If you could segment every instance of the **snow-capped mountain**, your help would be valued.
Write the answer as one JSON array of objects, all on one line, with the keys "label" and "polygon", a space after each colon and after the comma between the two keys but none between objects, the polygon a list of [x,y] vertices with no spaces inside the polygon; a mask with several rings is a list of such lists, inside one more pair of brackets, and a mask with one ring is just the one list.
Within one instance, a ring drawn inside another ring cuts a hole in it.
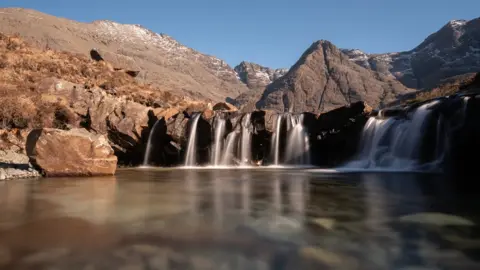
[{"label": "snow-capped mountain", "polygon": [[360,50],[356,49],[351,50],[345,49],[341,51],[348,55],[350,60],[362,66],[396,78],[408,87],[420,89],[433,87],[439,83],[442,79],[470,72],[476,72],[480,71],[480,18],[468,21],[462,20],[452,20],[439,30],[428,37],[418,46],[411,51],[381,54],[367,54]]},{"label": "snow-capped mountain", "polygon": [[239,79],[244,83],[251,89],[263,88],[284,75],[288,72],[288,69],[283,68],[279,69],[274,69],[262,66],[254,63],[244,61],[237,65],[234,69],[237,74]]},{"label": "snow-capped mountain", "polygon": [[140,71],[139,79],[158,86],[163,90],[171,91],[199,99],[209,99],[215,101],[223,101],[227,97],[234,97],[249,89],[238,80],[236,72],[222,60],[212,56],[204,54],[183,45],[174,39],[164,34],[158,34],[139,25],[122,24],[110,21],[97,21],[90,23],[82,23],[45,14],[37,11],[17,8],[5,8],[0,10],[0,32],[7,34],[19,33],[24,39],[39,46],[89,55],[90,50],[94,49],[98,51],[104,59],[111,63],[116,67]]}]

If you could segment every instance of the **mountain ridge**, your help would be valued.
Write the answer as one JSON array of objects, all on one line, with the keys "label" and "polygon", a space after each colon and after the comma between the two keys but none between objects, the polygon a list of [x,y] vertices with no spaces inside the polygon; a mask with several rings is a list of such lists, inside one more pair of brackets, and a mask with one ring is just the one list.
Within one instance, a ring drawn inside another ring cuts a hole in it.
[{"label": "mountain ridge", "polygon": [[427,38],[414,48],[408,51],[370,54],[364,52],[359,49],[342,49],[342,51],[349,56],[352,61],[366,68],[377,71],[385,75],[394,77],[408,87],[418,89],[434,87],[446,78],[467,73],[480,71],[480,18],[469,20],[451,20],[437,31],[429,35]]},{"label": "mountain ridge", "polygon": [[222,101],[229,96],[235,96],[249,89],[237,79],[235,71],[221,59],[201,53],[184,45],[167,35],[163,34],[158,34],[142,26],[129,24],[122,24],[107,20],[99,20],[89,23],[84,23],[57,17],[33,10],[17,8],[1,8],[0,13],[0,32],[7,34],[19,33],[23,38],[37,46],[84,54],[88,54],[91,49],[97,49],[112,64],[131,69],[140,69],[139,79],[154,84],[166,91],[174,91],[180,94],[194,98],[216,101]]}]

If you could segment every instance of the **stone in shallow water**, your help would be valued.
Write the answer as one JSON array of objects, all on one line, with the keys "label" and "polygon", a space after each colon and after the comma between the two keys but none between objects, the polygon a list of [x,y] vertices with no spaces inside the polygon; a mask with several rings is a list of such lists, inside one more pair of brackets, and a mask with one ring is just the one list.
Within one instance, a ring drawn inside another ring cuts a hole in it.
[{"label": "stone in shallow water", "polygon": [[342,257],[338,255],[333,252],[317,247],[303,247],[305,248],[301,248],[299,252],[302,258],[309,259],[311,259],[330,266],[337,266],[342,265],[343,259]]},{"label": "stone in shallow water", "polygon": [[69,254],[69,250],[65,248],[56,248],[58,249],[53,249],[41,251],[28,256],[23,259],[23,263],[33,264],[54,262],[62,257],[63,257]]},{"label": "stone in shallow water", "polygon": [[117,269],[121,270],[143,270],[145,269],[144,265],[140,264],[129,264],[122,266]]},{"label": "stone in shallow water", "polygon": [[191,263],[193,267],[193,269],[204,270],[206,270],[215,269],[214,264],[214,262],[204,257],[198,256],[193,256],[191,259]]},{"label": "stone in shallow water", "polygon": [[313,223],[328,230],[333,230],[334,226],[335,228],[335,223],[336,223],[334,219],[330,218],[315,218],[317,219],[313,219]]},{"label": "stone in shallow water", "polygon": [[3,265],[8,265],[11,261],[12,257],[11,256],[10,250],[7,247],[0,245],[0,267],[5,266]]},{"label": "stone in shallow water", "polygon": [[425,212],[423,213],[419,213],[403,216],[398,219],[402,222],[415,223],[428,225],[447,226],[475,226],[474,222],[459,216],[445,214],[443,213],[433,213]]},{"label": "stone in shallow water", "polygon": [[160,254],[164,252],[166,252],[166,250],[156,246],[144,244],[137,244],[135,245],[134,245],[130,248],[135,252],[137,252],[144,255],[149,255]]}]

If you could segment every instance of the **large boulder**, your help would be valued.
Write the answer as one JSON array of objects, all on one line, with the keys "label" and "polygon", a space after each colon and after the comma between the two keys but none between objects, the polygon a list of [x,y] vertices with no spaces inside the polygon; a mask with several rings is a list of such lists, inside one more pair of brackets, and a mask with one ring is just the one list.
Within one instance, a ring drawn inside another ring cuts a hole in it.
[{"label": "large boulder", "polygon": [[42,171],[47,176],[83,176],[112,175],[116,172],[117,159],[112,148],[108,143],[107,139],[102,135],[97,135],[90,133],[84,129],[74,129],[67,131],[55,129],[41,129],[32,131],[27,138],[27,153],[32,163]]},{"label": "large boulder", "polygon": [[45,78],[41,84],[41,91],[53,95],[59,99],[65,99],[72,111],[82,119],[80,125],[90,131],[107,136],[117,155],[121,163],[127,165],[135,165],[141,163],[143,156],[146,140],[150,130],[148,114],[151,108],[130,100],[125,97],[119,97],[107,93],[103,90],[97,87],[91,88],[86,86],[52,78]]}]

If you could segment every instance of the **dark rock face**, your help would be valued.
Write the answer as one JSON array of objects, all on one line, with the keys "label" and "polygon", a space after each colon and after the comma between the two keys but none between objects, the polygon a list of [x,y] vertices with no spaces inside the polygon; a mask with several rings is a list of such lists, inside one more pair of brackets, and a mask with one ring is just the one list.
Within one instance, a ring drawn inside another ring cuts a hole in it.
[{"label": "dark rock face", "polygon": [[437,32],[426,38],[425,41],[411,51],[395,53],[379,54],[367,54],[359,50],[341,50],[354,62],[364,67],[378,72],[383,75],[395,77],[406,86],[410,88],[430,88],[435,86],[443,79],[454,76],[471,72],[480,72],[480,17],[471,21],[455,20],[449,22]]},{"label": "dark rock face", "polygon": [[260,109],[271,109],[282,112],[306,112],[321,113],[362,100],[375,107],[381,106],[395,99],[400,95],[411,91],[393,78],[366,69],[350,61],[348,57],[344,54],[330,42],[322,40],[314,43],[302,56],[298,62],[292,67],[288,73],[268,86],[255,106]]},{"label": "dark rock face", "polygon": [[358,148],[359,141],[365,124],[367,121],[372,109],[368,105],[363,102],[357,102],[347,106],[341,107],[323,114],[316,119],[311,116],[305,118],[307,128],[310,132],[310,137],[312,157],[312,163],[319,166],[333,167],[342,164],[354,156]]},{"label": "dark rock face", "polygon": [[447,168],[449,173],[455,181],[452,183],[455,188],[463,192],[476,192],[478,189],[473,186],[477,184],[478,178],[478,159],[475,158],[480,151],[480,127],[478,119],[480,118],[480,95],[471,95],[463,101],[464,103],[460,108],[460,110],[456,110],[456,115],[451,112],[452,116],[457,116],[457,119],[462,120],[457,122],[457,126],[451,132],[449,141],[450,151],[444,164],[450,165]]}]

